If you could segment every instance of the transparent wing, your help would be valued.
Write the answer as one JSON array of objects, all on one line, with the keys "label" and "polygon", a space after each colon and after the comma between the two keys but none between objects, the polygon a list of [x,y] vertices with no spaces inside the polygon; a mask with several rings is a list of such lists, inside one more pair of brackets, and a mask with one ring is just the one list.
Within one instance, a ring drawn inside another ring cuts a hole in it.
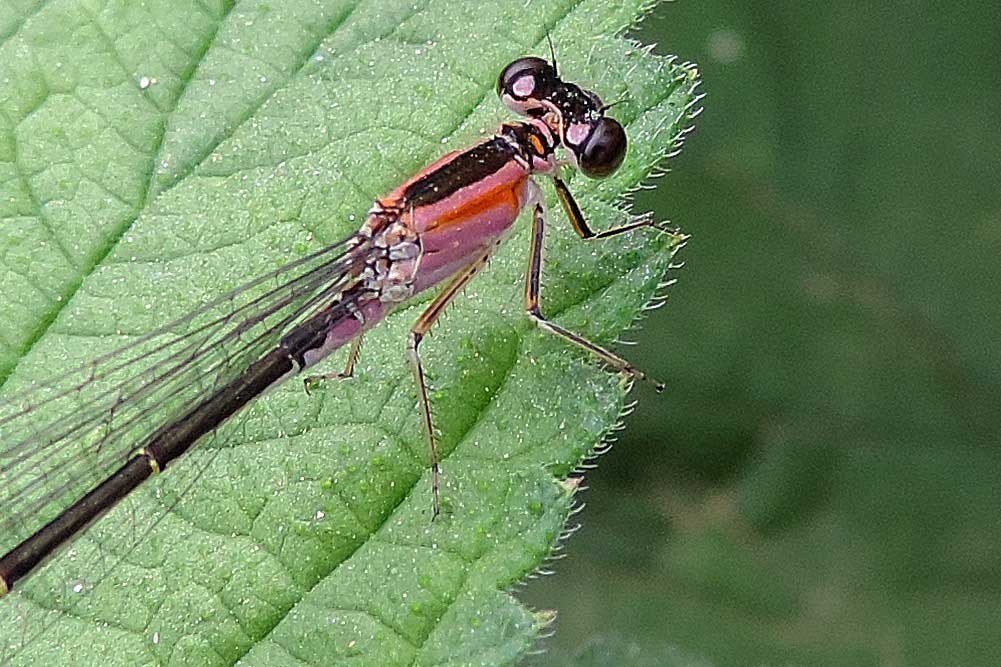
[{"label": "transparent wing", "polygon": [[352,236],[251,281],[169,323],[64,374],[49,378],[0,401],[0,554],[8,550],[42,526],[120,466],[158,427],[187,412],[215,388],[237,376],[299,323],[330,302],[357,276],[370,249],[368,240]]}]

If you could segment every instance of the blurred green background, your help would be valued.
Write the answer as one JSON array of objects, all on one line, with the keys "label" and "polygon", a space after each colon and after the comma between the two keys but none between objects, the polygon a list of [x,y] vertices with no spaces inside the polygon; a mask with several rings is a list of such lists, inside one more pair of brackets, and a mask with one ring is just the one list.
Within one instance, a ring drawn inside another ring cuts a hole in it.
[{"label": "blurred green background", "polygon": [[581,529],[552,575],[531,583],[519,596],[533,606],[560,610],[555,635],[532,665],[995,665],[1001,663],[1001,467],[996,408],[1001,377],[997,267],[1001,256],[999,4],[929,2],[833,3],[690,1],[660,5],[635,36],[700,64],[706,108],[672,173],[636,201],[692,234],[670,301],[646,321],[628,356],[670,384],[665,397],[638,388],[639,407],[613,450],[589,476]]}]

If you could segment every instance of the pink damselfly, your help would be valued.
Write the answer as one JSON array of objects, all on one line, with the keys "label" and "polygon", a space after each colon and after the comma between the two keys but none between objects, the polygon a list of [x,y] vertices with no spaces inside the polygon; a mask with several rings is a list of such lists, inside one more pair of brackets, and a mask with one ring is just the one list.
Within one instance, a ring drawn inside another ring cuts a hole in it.
[{"label": "pink damselfly", "polygon": [[[539,305],[545,214],[542,192],[533,175],[548,176],[574,229],[582,239],[600,239],[654,224],[646,217],[596,234],[588,225],[559,172],[566,163],[595,179],[614,173],[624,159],[627,143],[623,125],[605,114],[608,108],[595,94],[560,78],[554,62],[527,56],[510,63],[498,77],[497,91],[503,103],[526,119],[503,124],[495,135],[464,150],[447,154],[374,203],[360,229],[347,238],[255,280],[124,347],[99,357],[79,371],[80,378],[45,394],[44,402],[73,398],[73,409],[37,423],[38,387],[0,404],[0,428],[25,435],[0,451],[0,477],[12,481],[4,489],[4,531],[27,521],[46,499],[75,489],[80,471],[73,463],[47,470],[45,460],[63,444],[90,437],[108,448],[101,461],[108,471],[71,504],[0,557],[0,596],[7,592],[105,512],[268,389],[314,365],[340,347],[349,345],[347,365],[337,378],[352,376],[364,333],[411,296],[445,281],[445,285],[412,326],[407,345],[429,451],[434,517],[440,512],[438,456],[420,348],[421,341],[452,299],[483,268],[523,209],[532,209],[532,231],[524,298],[527,315],[541,328],[589,352],[613,370],[633,379],[649,379],[618,355],[545,318]],[[278,286],[217,317],[201,321],[208,312],[274,280]],[[112,386],[79,397],[84,386],[114,378]],[[164,402],[176,406],[171,415],[156,421],[156,409]],[[266,320],[267,330],[246,340],[245,333]],[[224,361],[210,351],[221,345],[229,346]],[[163,336],[185,326],[190,330],[182,337]],[[307,388],[330,375],[306,377]],[[211,385],[208,393],[189,389],[194,378],[196,386]],[[152,370],[129,370],[155,360]],[[556,150],[564,147],[568,160],[557,159]]]}]

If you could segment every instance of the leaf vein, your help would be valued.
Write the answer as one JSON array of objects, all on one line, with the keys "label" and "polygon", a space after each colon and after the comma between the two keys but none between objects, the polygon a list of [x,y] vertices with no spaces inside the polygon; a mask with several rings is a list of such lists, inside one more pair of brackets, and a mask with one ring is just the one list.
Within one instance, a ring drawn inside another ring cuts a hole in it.
[{"label": "leaf vein", "polygon": [[37,0],[34,5],[30,7],[26,13],[15,22],[11,26],[6,32],[0,35],[0,48],[8,41],[17,35],[24,26],[35,16],[39,13],[48,5],[50,0]]}]

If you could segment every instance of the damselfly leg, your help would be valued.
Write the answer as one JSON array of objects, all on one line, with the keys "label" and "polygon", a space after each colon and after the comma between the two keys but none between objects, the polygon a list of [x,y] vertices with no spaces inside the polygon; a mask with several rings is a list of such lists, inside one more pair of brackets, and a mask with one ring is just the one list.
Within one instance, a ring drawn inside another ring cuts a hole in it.
[{"label": "damselfly leg", "polygon": [[[429,448],[433,509],[433,518],[440,514],[440,477],[437,441],[431,411],[425,374],[419,352],[419,344],[450,303],[487,263],[491,253],[487,253],[473,262],[447,285],[421,315],[412,327],[407,348],[416,385],[424,429]],[[664,385],[613,352],[545,318],[540,310],[540,293],[542,258],[545,224],[545,209],[541,202],[541,193],[536,186],[532,186],[536,191],[533,197],[540,200],[534,207],[532,233],[525,287],[525,304],[529,317],[541,328],[585,350],[627,378],[651,382],[659,393],[664,390]],[[660,228],[648,218],[596,233],[590,230],[577,203],[563,181],[556,178],[559,197],[575,230],[582,239],[603,239],[643,227]]]},{"label": "damselfly leg", "polygon": [[423,424],[429,448],[433,507],[433,517],[437,517],[440,512],[439,481],[439,466],[436,437],[433,424],[425,376],[419,352],[419,346],[424,337],[454,298],[486,264],[489,257],[489,252],[475,260],[448,283],[416,321],[411,330],[408,341],[407,349],[417,389]]},{"label": "damselfly leg", "polygon": [[[549,320],[541,313],[540,292],[543,246],[545,230],[545,209],[540,201],[534,206],[532,234],[529,255],[529,263],[525,285],[525,307],[530,318],[541,328],[585,350],[627,378],[643,380],[652,383],[658,392],[663,391],[664,385],[613,352]],[[654,226],[651,222],[644,220],[620,226],[599,234],[593,234],[587,226],[574,199],[563,184],[563,193],[560,197],[575,229],[582,238],[605,238],[641,227]]]},{"label": "damselfly leg", "polygon": [[583,214],[565,182],[558,175],[553,177],[554,186],[559,200],[574,230],[581,239],[589,240],[605,239],[625,232],[644,227],[648,227],[660,230],[664,229],[650,218],[643,218],[609,229],[594,233],[587,224]]},{"label": "damselfly leg", "polygon": [[334,376],[338,379],[348,379],[353,377],[355,367],[360,354],[361,346],[364,336],[361,335],[351,341],[347,360],[343,371]]},{"label": "damselfly leg", "polygon": [[326,380],[341,380],[353,378],[355,368],[361,349],[361,345],[364,335],[362,334],[353,339],[350,343],[346,363],[343,371],[323,374],[311,375],[304,378],[302,383],[307,394],[310,394],[311,389],[319,385]]}]

